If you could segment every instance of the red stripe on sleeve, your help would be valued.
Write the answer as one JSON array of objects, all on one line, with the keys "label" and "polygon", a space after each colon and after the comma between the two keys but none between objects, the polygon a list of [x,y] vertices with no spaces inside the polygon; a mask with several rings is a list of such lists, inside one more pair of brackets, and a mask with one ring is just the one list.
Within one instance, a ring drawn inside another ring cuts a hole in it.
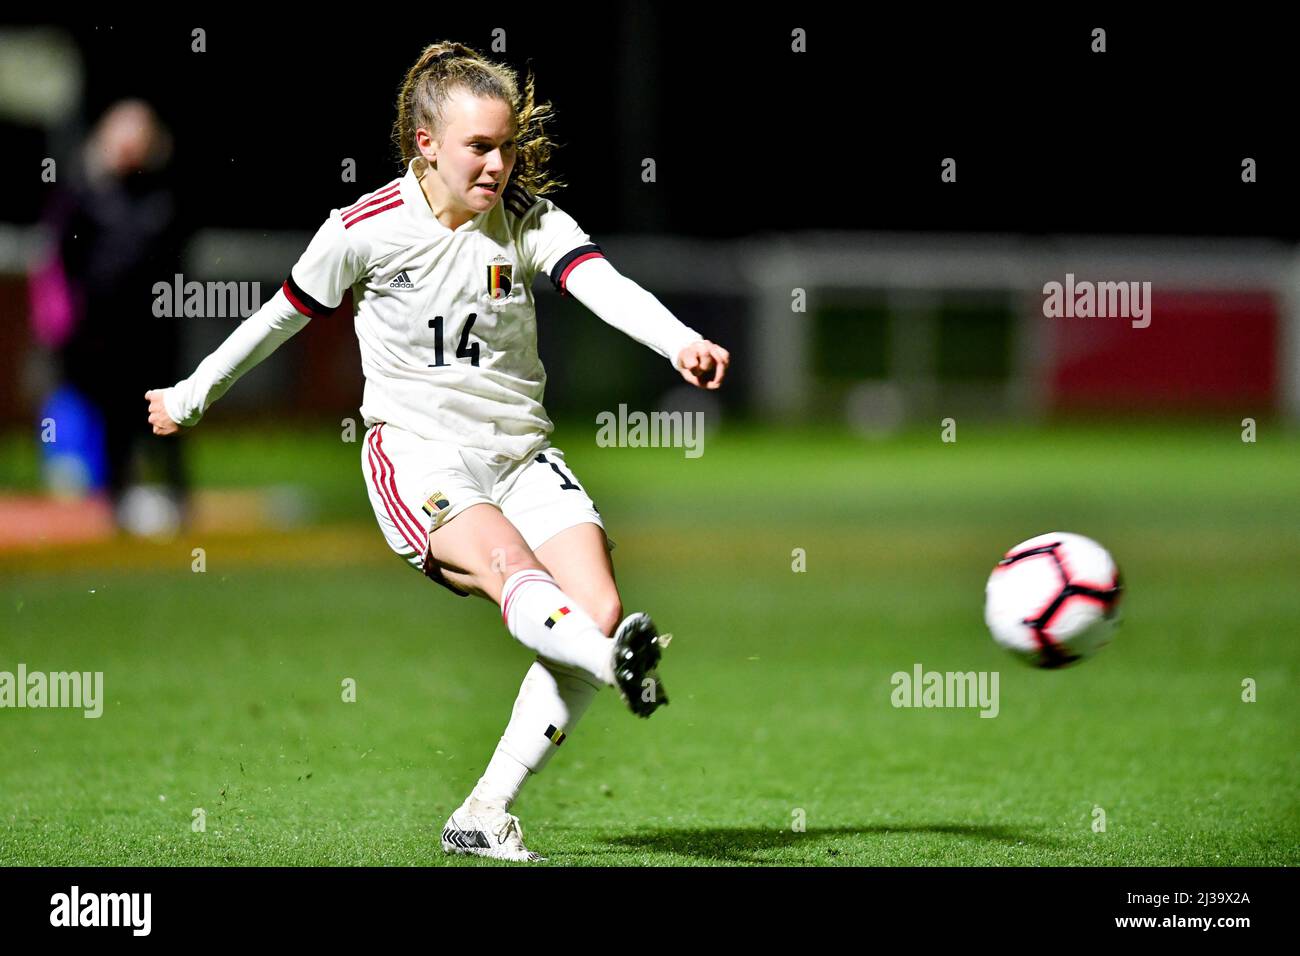
[{"label": "red stripe on sleeve", "polygon": [[602,252],[594,251],[579,257],[569,264],[561,275],[559,284],[562,290],[565,289],[568,276],[578,264],[594,258],[605,258]]},{"label": "red stripe on sleeve", "polygon": [[392,198],[398,194],[400,186],[400,181],[391,185],[379,191],[368,199],[359,202],[341,212],[341,217],[345,219],[366,208]]},{"label": "red stripe on sleeve", "polygon": [[297,311],[311,318],[321,318],[329,314],[313,308],[303,303],[293,291],[286,279],[282,286],[282,290],[286,297]]},{"label": "red stripe on sleeve", "polygon": [[344,223],[344,228],[347,229],[366,219],[393,208],[403,205],[404,201],[398,197],[395,201],[371,210],[355,217]]}]

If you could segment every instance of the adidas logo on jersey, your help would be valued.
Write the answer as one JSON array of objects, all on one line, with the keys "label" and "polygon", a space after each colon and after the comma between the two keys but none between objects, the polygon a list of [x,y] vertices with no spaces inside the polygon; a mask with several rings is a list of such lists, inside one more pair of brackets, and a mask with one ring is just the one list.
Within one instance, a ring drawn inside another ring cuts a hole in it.
[{"label": "adidas logo on jersey", "polygon": [[414,283],[410,280],[409,276],[404,269],[390,282],[389,287],[399,289],[414,289]]}]

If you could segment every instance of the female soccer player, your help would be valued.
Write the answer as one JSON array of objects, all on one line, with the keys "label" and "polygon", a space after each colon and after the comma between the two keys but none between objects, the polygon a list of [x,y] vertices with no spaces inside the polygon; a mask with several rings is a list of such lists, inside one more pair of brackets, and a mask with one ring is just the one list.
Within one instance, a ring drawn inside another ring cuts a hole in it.
[{"label": "female soccer player", "polygon": [[550,104],[536,104],[531,74],[520,96],[516,72],[459,43],[437,43],[424,50],[401,86],[394,132],[406,175],[330,214],[276,295],[178,385],[145,393],[154,433],[166,436],[193,424],[231,384],[314,318],[327,317],[351,288],[364,376],[362,470],[379,525],[390,547],[417,570],[459,595],[479,595],[499,605],[508,632],[538,655],[522,684],[506,729],[480,781],[442,830],[443,851],[525,861],[542,859],[524,846],[518,819],[508,811],[529,774],[540,772],[603,685],[615,686],[633,713],[645,718],[667,699],[657,673],[662,642],[648,614],[623,616],[601,516],[548,434],[554,429],[541,404],[545,374],[537,353],[532,279],[540,271],[606,322],[663,355],[692,386],[718,389],[729,364],[729,352],[680,323],[657,299],[617,272],[571,217],[539,195],[557,184],[545,172],[553,145],[542,129]]}]

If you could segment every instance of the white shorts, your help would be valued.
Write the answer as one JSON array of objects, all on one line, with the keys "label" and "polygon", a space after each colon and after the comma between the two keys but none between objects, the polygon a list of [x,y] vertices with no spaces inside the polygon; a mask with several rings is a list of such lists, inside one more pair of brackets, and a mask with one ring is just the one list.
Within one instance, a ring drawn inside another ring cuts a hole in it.
[{"label": "white shorts", "polygon": [[563,451],[546,443],[528,459],[502,462],[485,453],[444,442],[430,441],[384,422],[367,429],[361,455],[362,469],[378,524],[390,548],[412,567],[461,596],[465,593],[449,583],[429,556],[428,534],[471,506],[483,503],[495,504],[520,533],[530,549],[535,549],[558,532],[588,521],[605,528],[595,504],[566,465]]}]

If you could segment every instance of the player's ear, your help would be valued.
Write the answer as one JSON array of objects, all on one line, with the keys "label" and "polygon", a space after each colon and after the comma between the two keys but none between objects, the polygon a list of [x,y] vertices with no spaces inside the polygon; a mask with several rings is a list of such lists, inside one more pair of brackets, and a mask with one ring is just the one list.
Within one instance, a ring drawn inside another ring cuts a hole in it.
[{"label": "player's ear", "polygon": [[422,127],[416,129],[415,137],[417,148],[421,155],[432,168],[437,169],[437,144],[428,130]]}]

